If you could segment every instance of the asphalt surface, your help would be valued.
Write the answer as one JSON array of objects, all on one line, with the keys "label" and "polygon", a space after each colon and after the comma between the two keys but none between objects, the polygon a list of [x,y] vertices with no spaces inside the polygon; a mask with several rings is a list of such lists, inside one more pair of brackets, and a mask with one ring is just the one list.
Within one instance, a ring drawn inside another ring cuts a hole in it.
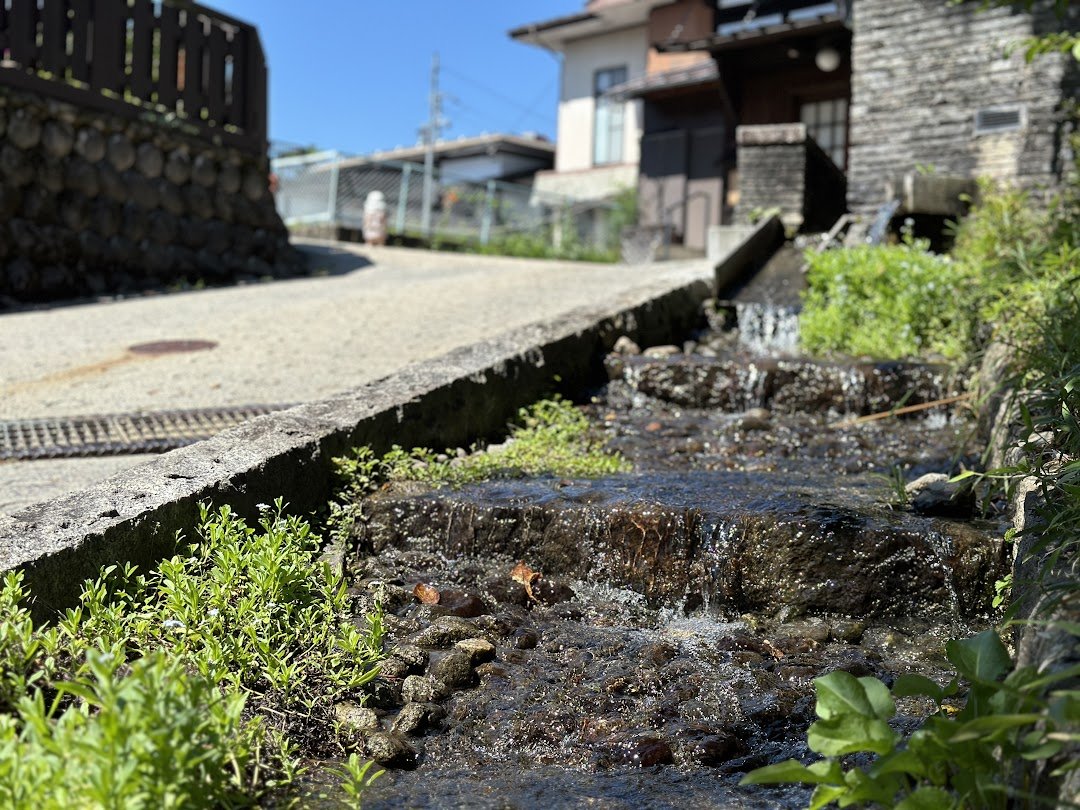
[{"label": "asphalt surface", "polygon": [[[317,277],[30,310],[0,315],[0,420],[114,414],[189,408],[298,403],[326,398],[390,374],[414,362],[580,308],[609,307],[649,289],[660,290],[711,274],[705,261],[636,266],[539,261],[360,246],[307,240],[297,243],[308,255]],[[77,489],[146,460],[146,455],[102,458],[0,463],[0,514]],[[189,341],[210,347],[189,351],[145,354],[131,348],[164,341]]]}]

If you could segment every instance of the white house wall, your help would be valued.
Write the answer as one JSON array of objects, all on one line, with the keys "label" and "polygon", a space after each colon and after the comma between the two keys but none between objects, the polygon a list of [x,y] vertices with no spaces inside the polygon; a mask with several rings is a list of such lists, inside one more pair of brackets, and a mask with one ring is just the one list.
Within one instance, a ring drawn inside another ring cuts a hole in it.
[{"label": "white house wall", "polygon": [[[648,49],[647,28],[643,25],[610,33],[570,42],[565,45],[558,122],[558,134],[556,158],[556,172],[576,171],[593,168],[594,78],[598,70],[626,66],[628,80],[645,74]],[[627,102],[625,121],[622,163],[635,165],[639,162],[642,119],[642,105],[640,101]]]}]

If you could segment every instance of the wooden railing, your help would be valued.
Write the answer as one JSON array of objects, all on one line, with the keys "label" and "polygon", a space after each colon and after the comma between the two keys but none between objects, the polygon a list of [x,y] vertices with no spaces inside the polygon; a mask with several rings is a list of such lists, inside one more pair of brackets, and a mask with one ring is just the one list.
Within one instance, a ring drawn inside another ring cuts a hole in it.
[{"label": "wooden railing", "polygon": [[224,143],[265,154],[267,132],[267,67],[257,30],[250,25],[198,4],[177,0],[0,0],[0,83],[129,116],[150,112],[221,138]]}]

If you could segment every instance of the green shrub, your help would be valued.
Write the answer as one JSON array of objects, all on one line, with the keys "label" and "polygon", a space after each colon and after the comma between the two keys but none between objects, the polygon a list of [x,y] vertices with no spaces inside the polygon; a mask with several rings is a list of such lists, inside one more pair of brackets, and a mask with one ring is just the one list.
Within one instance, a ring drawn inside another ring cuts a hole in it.
[{"label": "green shrub", "polygon": [[963,355],[974,327],[973,315],[964,305],[965,293],[970,281],[962,267],[946,258],[929,253],[921,241],[908,244],[875,247],[867,246],[809,254],[808,287],[800,320],[800,331],[803,348],[814,355],[839,353],[884,358],[904,358],[936,355],[955,360]]}]

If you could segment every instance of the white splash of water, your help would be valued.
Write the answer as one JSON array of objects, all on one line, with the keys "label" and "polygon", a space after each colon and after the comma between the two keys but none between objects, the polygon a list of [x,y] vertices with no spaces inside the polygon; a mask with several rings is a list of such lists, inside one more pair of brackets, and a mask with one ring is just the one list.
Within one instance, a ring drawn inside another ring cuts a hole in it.
[{"label": "white splash of water", "polygon": [[739,347],[758,355],[785,354],[793,354],[797,351],[799,342],[799,330],[798,313],[797,308],[766,303],[736,303]]}]

